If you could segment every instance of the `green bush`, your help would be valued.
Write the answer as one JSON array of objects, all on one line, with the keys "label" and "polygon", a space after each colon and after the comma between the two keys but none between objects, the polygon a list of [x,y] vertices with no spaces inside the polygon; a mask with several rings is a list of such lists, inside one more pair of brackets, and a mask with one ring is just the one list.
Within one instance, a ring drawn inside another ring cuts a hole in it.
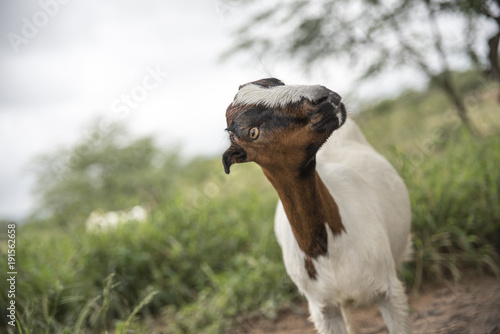
[{"label": "green bush", "polygon": [[488,271],[500,277],[499,257],[500,245],[500,216],[498,191],[500,187],[500,170],[497,165],[500,160],[500,134],[487,138],[475,138],[463,130],[459,130],[431,152],[417,154],[393,152],[390,157],[398,167],[410,191],[413,217],[413,228],[415,248],[415,267],[411,272],[417,287],[423,279],[431,279],[449,277],[460,279],[462,270],[469,268]]},{"label": "green bush", "polygon": [[[235,167],[231,176],[225,176],[219,159],[199,159],[176,175],[177,194],[152,210],[148,222],[122,226],[110,232],[90,233],[85,231],[82,225],[73,227],[45,229],[49,223],[35,223],[20,227],[18,232],[20,268],[18,304],[23,306],[19,310],[19,320],[26,333],[74,331],[76,323],[89,332],[97,332],[123,324],[133,310],[149,293],[156,292],[149,302],[141,307],[140,315],[144,318],[164,314],[169,323],[173,313],[176,323],[169,326],[169,331],[175,332],[177,328],[202,328],[209,325],[216,331],[231,323],[227,320],[242,313],[262,309],[272,313],[294,294],[282,264],[280,250],[274,237],[272,219],[277,198],[273,190],[264,180],[259,169],[251,165]],[[192,184],[193,173],[198,175],[197,185]],[[198,321],[186,315],[197,313]],[[243,169],[246,173],[238,178],[238,171]]]}]

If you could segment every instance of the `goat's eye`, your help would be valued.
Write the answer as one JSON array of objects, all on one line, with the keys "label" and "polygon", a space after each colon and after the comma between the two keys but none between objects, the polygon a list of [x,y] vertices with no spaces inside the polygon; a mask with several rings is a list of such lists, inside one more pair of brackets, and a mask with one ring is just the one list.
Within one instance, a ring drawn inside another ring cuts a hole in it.
[{"label": "goat's eye", "polygon": [[255,127],[251,129],[250,128],[249,135],[252,140],[256,140],[259,136],[260,130],[259,132],[259,128]]}]

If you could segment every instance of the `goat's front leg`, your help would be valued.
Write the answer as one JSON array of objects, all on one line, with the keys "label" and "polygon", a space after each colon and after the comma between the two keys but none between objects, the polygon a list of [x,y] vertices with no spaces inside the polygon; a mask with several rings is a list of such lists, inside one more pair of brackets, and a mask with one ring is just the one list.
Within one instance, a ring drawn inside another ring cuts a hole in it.
[{"label": "goat's front leg", "polygon": [[400,280],[395,275],[391,279],[390,287],[387,293],[380,296],[377,301],[378,305],[390,334],[408,334],[412,333],[411,323],[407,298],[404,291],[404,288]]},{"label": "goat's front leg", "polygon": [[[316,304],[309,302],[309,309],[311,314],[310,318],[314,324],[317,331],[321,334],[355,334],[353,327],[349,324],[346,328],[346,325],[343,315],[343,311],[340,307],[331,305],[325,306]],[[346,309],[345,312],[349,312]]]}]

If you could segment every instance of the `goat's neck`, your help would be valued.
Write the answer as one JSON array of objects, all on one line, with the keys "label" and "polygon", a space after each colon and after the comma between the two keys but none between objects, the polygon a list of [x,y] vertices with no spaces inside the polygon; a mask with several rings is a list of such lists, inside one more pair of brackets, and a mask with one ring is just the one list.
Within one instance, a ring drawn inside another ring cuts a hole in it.
[{"label": "goat's neck", "polygon": [[281,200],[296,239],[300,247],[309,258],[315,258],[320,255],[326,255],[328,248],[328,242],[326,226],[329,227],[334,235],[342,233],[344,229],[336,202],[314,168],[306,174],[291,171],[275,170],[262,168],[265,175],[276,190]]}]

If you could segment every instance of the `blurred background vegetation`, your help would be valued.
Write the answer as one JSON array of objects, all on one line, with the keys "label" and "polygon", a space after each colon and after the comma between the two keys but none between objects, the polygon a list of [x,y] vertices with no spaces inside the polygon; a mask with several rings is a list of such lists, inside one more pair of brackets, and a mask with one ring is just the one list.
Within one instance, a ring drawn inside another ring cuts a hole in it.
[{"label": "blurred background vegetation", "polygon": [[[24,225],[18,225],[16,256],[18,270],[16,296],[17,330],[21,333],[125,333],[129,330],[139,333],[222,333],[252,315],[275,316],[279,309],[301,300],[285,271],[273,230],[273,216],[277,196],[256,165],[237,165],[229,176],[224,175],[219,157],[198,157],[186,160],[179,149],[162,149],[152,137],[133,137],[128,133],[126,124],[110,124],[97,120],[89,128],[89,133],[74,146],[44,154],[32,162],[39,206]],[[453,50],[471,59],[469,70],[457,72],[450,67],[442,33],[434,22],[439,15],[453,15],[465,18],[468,33],[475,34],[475,22],[482,16],[500,23],[500,3],[496,1],[396,1],[390,12],[377,1],[361,1],[351,15],[338,15],[349,8],[346,1],[325,1],[321,10],[307,2],[290,2],[290,7],[278,6],[263,11],[234,33],[241,43],[228,53],[260,49],[302,59],[305,67],[320,64],[325,57],[348,56],[358,61],[366,54],[370,55],[367,70],[358,80],[364,80],[395,66],[411,65],[424,72],[429,80],[426,89],[405,92],[396,98],[363,103],[353,115],[374,147],[387,157],[402,175],[410,191],[413,213],[414,259],[405,265],[401,273],[408,287],[417,291],[422,282],[443,279],[459,280],[467,272],[500,275],[500,168],[500,119],[498,63],[498,35],[489,37],[487,54],[478,54],[468,42]],[[94,210],[115,211],[128,209],[139,204],[148,209],[146,222],[131,221],[108,231],[90,231],[84,227],[88,217]],[[426,16],[431,32],[424,41],[429,47],[414,46],[403,25],[416,13]],[[279,41],[252,35],[252,24],[261,29],[270,23],[285,27]],[[6,254],[6,226],[1,226],[1,253]],[[6,308],[6,280],[0,283],[2,308]],[[298,26],[288,25],[287,17],[302,15]],[[395,37],[390,44],[380,43],[390,35]],[[436,55],[438,61],[429,62],[428,52]],[[4,316],[0,321],[2,328],[8,328]]]}]

